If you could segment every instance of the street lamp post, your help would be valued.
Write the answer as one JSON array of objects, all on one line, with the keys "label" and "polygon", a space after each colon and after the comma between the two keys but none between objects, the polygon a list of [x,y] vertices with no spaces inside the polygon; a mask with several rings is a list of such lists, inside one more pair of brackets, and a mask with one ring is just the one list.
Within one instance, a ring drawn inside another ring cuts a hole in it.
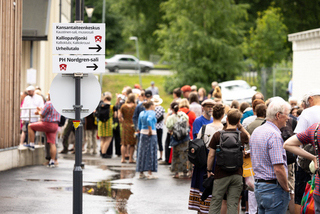
[{"label": "street lamp post", "polygon": [[88,18],[89,21],[87,22],[91,23],[91,21],[92,15],[94,11],[94,7],[90,6],[86,7],[85,8]]},{"label": "street lamp post", "polygon": [[135,42],[137,55],[138,61],[139,78],[140,87],[142,88],[142,84],[141,73],[140,64],[139,51],[138,42],[138,38],[134,36],[133,36],[129,38],[131,39],[129,40],[134,40]]}]

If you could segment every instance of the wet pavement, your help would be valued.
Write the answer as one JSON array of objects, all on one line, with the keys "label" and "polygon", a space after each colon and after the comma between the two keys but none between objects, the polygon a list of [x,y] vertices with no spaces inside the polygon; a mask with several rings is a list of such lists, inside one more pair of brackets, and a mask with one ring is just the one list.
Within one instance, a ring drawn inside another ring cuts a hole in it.
[{"label": "wet pavement", "polygon": [[[123,214],[160,213],[195,213],[197,212],[188,210],[188,198],[191,179],[173,179],[167,165],[159,165],[156,175],[159,178],[155,180],[138,179],[138,174],[135,173],[135,164],[120,164],[120,157],[114,157],[110,159],[102,159],[97,155],[83,155],[83,162],[85,166],[83,170],[83,213]],[[11,214],[31,213],[36,214],[41,213],[68,214],[72,213],[73,201],[73,175],[74,155],[68,154],[66,155],[59,155],[59,165],[55,168],[48,168],[45,166],[34,166],[21,168],[0,172],[0,213]]]}]

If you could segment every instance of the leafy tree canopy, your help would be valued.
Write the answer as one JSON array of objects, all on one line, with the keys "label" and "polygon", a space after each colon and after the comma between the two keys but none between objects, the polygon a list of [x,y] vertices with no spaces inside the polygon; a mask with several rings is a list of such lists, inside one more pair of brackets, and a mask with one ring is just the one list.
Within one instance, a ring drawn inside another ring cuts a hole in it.
[{"label": "leafy tree canopy", "polygon": [[174,87],[182,85],[173,85],[178,83],[189,84],[200,83],[209,85],[213,81],[220,81],[234,79],[236,74],[242,70],[243,64],[243,56],[241,46],[244,33],[243,29],[245,20],[247,16],[246,10],[249,5],[240,4],[236,5],[232,0],[221,0],[217,1],[207,0],[169,0],[161,5],[161,9],[165,12],[164,19],[169,24],[160,24],[160,30],[155,31],[158,37],[161,45],[160,51],[163,55],[163,60],[167,60],[173,63],[173,67],[176,71],[180,81],[175,80],[168,83],[170,87],[169,92]]},{"label": "leafy tree canopy", "polygon": [[287,37],[287,27],[283,24],[283,20],[280,8],[271,7],[260,14],[256,22],[256,28],[251,28],[249,34],[249,38],[247,38],[244,44],[245,52],[249,57],[255,61],[259,71],[263,67],[272,67],[276,63],[278,63],[286,57],[288,50],[286,47]]}]

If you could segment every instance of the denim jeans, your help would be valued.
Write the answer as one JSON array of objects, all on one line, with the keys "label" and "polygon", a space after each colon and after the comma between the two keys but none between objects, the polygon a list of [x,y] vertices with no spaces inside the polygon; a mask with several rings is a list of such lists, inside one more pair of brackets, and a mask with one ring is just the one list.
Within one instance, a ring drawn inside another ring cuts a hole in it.
[{"label": "denim jeans", "polygon": [[270,184],[262,182],[257,183],[256,181],[255,186],[255,194],[257,202],[258,208],[258,213],[261,214],[272,214],[276,213],[279,214],[286,213],[290,199],[290,197],[289,192],[284,191],[280,185],[281,184]]}]

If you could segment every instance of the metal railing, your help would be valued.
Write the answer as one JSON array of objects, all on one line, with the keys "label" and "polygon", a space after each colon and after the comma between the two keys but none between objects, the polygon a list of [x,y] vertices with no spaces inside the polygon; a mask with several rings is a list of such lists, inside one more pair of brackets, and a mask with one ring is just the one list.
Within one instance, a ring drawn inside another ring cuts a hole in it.
[{"label": "metal railing", "polygon": [[[28,119],[29,123],[31,119],[32,118],[38,118],[38,120],[40,119],[40,115],[37,115],[33,114],[32,116],[32,110],[36,110],[38,108],[36,107],[21,107],[20,110],[29,110],[27,118],[26,116],[21,116],[20,114],[20,118],[23,122],[23,119]],[[41,143],[39,144],[43,144],[45,143],[45,139],[43,143],[42,141],[42,136],[46,137],[45,136],[45,134],[46,133],[38,131],[40,132],[36,132],[40,134],[36,134],[35,136],[35,140],[38,144]],[[27,143],[29,144],[30,143],[29,141],[29,137],[28,135],[28,139]],[[28,131],[28,126],[27,128],[27,133]]]}]

